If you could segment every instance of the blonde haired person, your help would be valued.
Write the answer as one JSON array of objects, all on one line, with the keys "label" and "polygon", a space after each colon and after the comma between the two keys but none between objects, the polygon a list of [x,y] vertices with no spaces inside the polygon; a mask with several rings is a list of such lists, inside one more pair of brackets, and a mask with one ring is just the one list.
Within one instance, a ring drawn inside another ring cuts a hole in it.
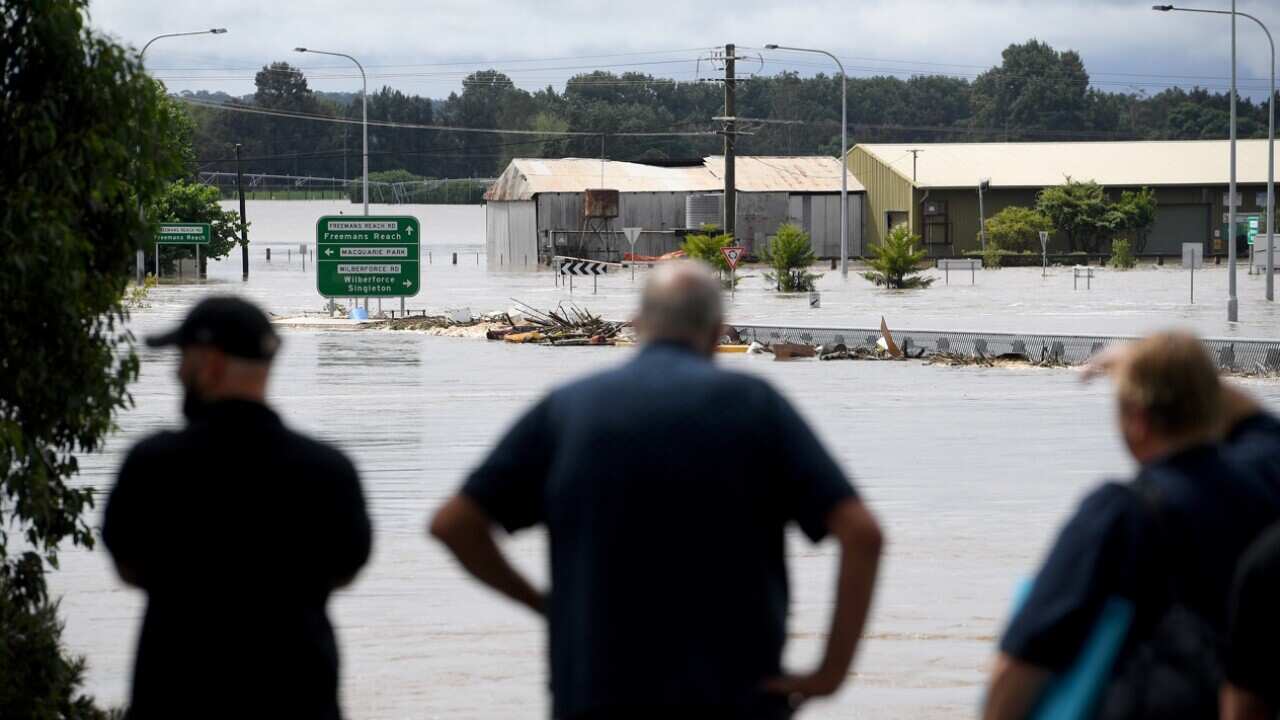
[{"label": "blonde haired person", "polygon": [[989,720],[1026,718],[1052,677],[1070,667],[1110,598],[1126,599],[1135,611],[1122,649],[1100,700],[1100,718],[1216,718],[1223,664],[1217,653],[1226,631],[1228,599],[1234,568],[1246,548],[1280,513],[1280,423],[1242,393],[1221,381],[1206,348],[1195,336],[1180,332],[1161,332],[1103,356],[1089,374],[1110,374],[1115,384],[1117,429],[1139,469],[1132,482],[1108,482],[1086,496],[1053,545],[1025,601],[1006,628],[991,678],[983,716]]}]

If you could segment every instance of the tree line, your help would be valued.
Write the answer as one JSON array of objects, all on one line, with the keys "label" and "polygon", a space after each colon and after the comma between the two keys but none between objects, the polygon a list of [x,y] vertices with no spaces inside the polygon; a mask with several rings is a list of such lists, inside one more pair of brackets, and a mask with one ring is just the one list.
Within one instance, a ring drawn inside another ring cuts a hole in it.
[{"label": "tree line", "polygon": [[[510,135],[370,126],[370,171],[404,170],[425,178],[495,176],[514,157],[593,157],[646,162],[686,160],[721,152],[721,136],[629,137],[610,133],[715,131],[711,118],[723,114],[723,88],[717,83],[676,82],[640,73],[589,72],[572,77],[561,92],[550,86],[532,93],[518,87],[502,72],[487,70],[469,74],[460,90],[439,101],[384,87],[369,94],[369,120],[453,127],[543,131],[548,135]],[[1150,95],[1144,92],[1106,92],[1092,86],[1080,54],[1033,40],[1006,48],[1001,63],[971,80],[943,75],[849,78],[849,142],[895,142],[1176,139],[1226,138],[1229,126],[1229,93],[1172,87]],[[257,72],[254,94],[236,99],[221,93],[182,93],[182,97],[275,112],[301,113],[348,119],[354,124],[339,124],[186,105],[196,127],[194,142],[201,169],[234,170],[232,145],[241,143],[245,171],[350,178],[360,176],[360,97],[312,91],[303,72],[285,62],[274,62]],[[784,155],[839,154],[841,88],[839,75],[804,77],[790,72],[738,84],[737,112],[749,133],[738,140],[739,153]],[[1265,137],[1266,103],[1243,98],[1238,101],[1240,137]],[[557,136],[557,132],[602,133],[585,136]]]}]

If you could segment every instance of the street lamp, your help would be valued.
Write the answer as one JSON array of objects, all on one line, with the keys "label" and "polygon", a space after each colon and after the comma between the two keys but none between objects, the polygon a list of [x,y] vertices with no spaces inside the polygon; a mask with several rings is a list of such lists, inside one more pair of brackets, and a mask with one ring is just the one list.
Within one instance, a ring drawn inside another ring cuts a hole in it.
[{"label": "street lamp", "polygon": [[154,37],[145,44],[139,54],[139,60],[141,60],[149,46],[157,40],[165,38],[187,36],[210,34],[216,35],[220,34],[224,34],[228,32],[226,28],[211,28],[213,29],[199,31],[163,34]]},{"label": "street lamp", "polygon": [[1162,12],[1177,11],[1210,14],[1232,14],[1232,70],[1231,93],[1231,177],[1229,221],[1231,235],[1229,248],[1230,270],[1229,320],[1236,321],[1235,262],[1235,121],[1236,69],[1234,20],[1237,15],[1253,20],[1263,31],[1269,41],[1271,52],[1270,94],[1269,101],[1267,206],[1267,232],[1268,238],[1266,294],[1267,301],[1274,301],[1274,150],[1275,124],[1275,43],[1267,27],[1255,16],[1235,10],[1235,4],[1233,0],[1232,10],[1228,11],[1176,7],[1172,5],[1153,5],[1151,9]]},{"label": "street lamp", "polygon": [[848,271],[847,182],[847,77],[843,65],[835,55],[829,52],[822,50],[782,46],[775,44],[768,44],[764,47],[769,50],[778,50],[813,53],[825,55],[831,58],[840,69],[842,80],[841,154],[839,163],[841,171],[841,206],[840,210],[841,236],[841,276],[847,278]]},{"label": "street lamp", "polygon": [[367,106],[367,78],[361,64],[353,57],[343,53],[324,51],[300,47],[296,47],[294,52],[326,55],[344,58],[353,61],[362,74],[362,139],[363,173],[363,215],[368,216],[369,189],[368,182],[368,129]]},{"label": "street lamp", "polygon": [[[139,52],[138,59],[141,65],[146,51],[155,41],[166,38],[209,34],[216,35],[228,33],[227,28],[213,28],[207,30],[187,32],[160,34],[150,39]],[[137,271],[137,282],[141,285],[144,279],[145,263],[145,252],[139,248],[136,259]],[[156,268],[156,278],[160,274],[158,249],[157,245]],[[198,279],[200,272],[198,261],[196,271]],[[243,219],[243,210],[241,214]]]}]

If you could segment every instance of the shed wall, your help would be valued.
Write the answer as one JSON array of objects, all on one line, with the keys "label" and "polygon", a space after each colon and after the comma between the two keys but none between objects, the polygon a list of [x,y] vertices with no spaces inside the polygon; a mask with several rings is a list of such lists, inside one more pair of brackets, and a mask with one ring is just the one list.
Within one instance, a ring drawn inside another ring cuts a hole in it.
[{"label": "shed wall", "polygon": [[[840,257],[840,203],[838,194],[794,194],[789,197],[788,220],[802,227],[810,236],[814,251],[820,258]],[[849,193],[848,198],[848,250],[850,258],[863,255],[862,241],[863,235],[863,193]]]},{"label": "shed wall", "polygon": [[536,267],[538,260],[538,249],[534,203],[530,201],[486,202],[486,257],[489,267]]},{"label": "shed wall", "polygon": [[855,146],[849,153],[847,160],[850,171],[866,189],[863,205],[862,236],[859,246],[859,254],[866,255],[872,245],[882,243],[888,231],[891,213],[904,213],[908,219],[913,215],[913,196],[911,183],[865,150]]}]

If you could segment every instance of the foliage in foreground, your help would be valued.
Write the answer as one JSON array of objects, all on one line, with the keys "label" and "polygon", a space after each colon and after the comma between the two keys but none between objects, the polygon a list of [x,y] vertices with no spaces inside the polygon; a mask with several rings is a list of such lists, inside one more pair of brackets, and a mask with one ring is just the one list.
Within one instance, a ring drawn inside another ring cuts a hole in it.
[{"label": "foliage in foreground", "polygon": [[773,239],[762,253],[762,259],[771,266],[774,272],[766,274],[766,279],[774,283],[778,290],[784,292],[805,292],[813,290],[815,281],[822,275],[810,272],[808,268],[815,262],[816,258],[811,246],[810,236],[798,226],[790,223],[780,225]]},{"label": "foliage in foreground", "polygon": [[935,279],[921,276],[918,265],[926,259],[927,253],[922,249],[916,249],[916,243],[920,240],[919,236],[911,233],[907,226],[899,225],[890,230],[883,243],[871,247],[872,257],[867,263],[872,269],[863,276],[877,285],[895,289],[928,288]]},{"label": "foliage in foreground", "polygon": [[0,710],[6,718],[25,718],[31,720],[106,720],[110,715],[94,707],[91,699],[79,693],[78,688],[82,683],[85,666],[83,658],[65,656],[61,644],[62,623],[57,618],[57,605],[44,602],[31,606],[20,601],[17,595],[0,580]]},{"label": "foliage in foreground", "polygon": [[113,414],[130,403],[127,386],[139,369],[121,300],[133,271],[134,251],[148,246],[154,229],[138,210],[153,203],[168,180],[182,173],[183,151],[174,134],[162,89],[144,74],[131,52],[86,28],[87,0],[0,4],[0,141],[5,149],[0,163],[0,243],[7,260],[0,264],[0,295],[6,302],[0,320],[0,601],[5,635],[0,652],[20,652],[18,664],[0,668],[0,718],[90,717],[88,701],[76,696],[77,661],[65,659],[58,644],[56,617],[48,602],[45,568],[58,568],[58,547],[65,542],[91,548],[95,540],[84,515],[93,505],[93,488],[68,483],[78,470],[78,454],[97,452],[113,426]]}]

